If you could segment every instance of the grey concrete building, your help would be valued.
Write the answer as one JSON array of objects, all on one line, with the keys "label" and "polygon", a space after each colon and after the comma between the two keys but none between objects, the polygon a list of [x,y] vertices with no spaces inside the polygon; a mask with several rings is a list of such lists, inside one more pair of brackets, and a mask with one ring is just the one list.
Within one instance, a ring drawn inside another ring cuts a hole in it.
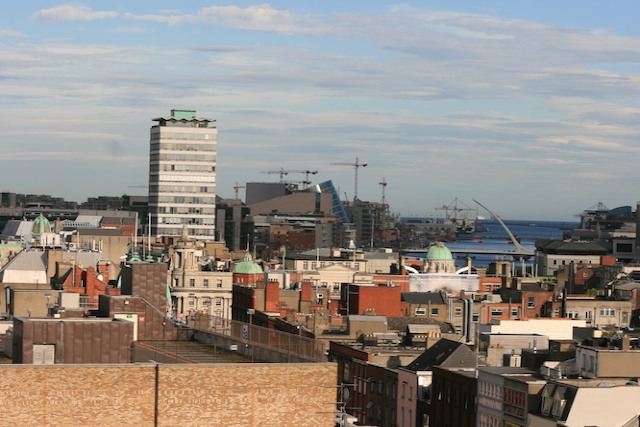
[{"label": "grey concrete building", "polygon": [[215,120],[196,117],[196,110],[171,110],[171,116],[152,119],[159,123],[151,127],[150,135],[149,184],[149,211],[151,218],[151,234],[157,237],[180,237],[183,225],[187,225],[189,235],[204,240],[215,240],[216,159],[217,155],[217,128],[210,126]]}]

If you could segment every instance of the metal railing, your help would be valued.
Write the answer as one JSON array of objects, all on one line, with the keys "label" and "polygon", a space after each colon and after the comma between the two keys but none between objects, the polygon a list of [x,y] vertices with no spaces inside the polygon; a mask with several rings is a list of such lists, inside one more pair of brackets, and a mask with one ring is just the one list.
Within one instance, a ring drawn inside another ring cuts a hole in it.
[{"label": "metal railing", "polygon": [[314,339],[242,322],[204,314],[198,313],[186,317],[186,324],[197,330],[226,337],[240,344],[252,347],[252,354],[257,354],[259,350],[276,352],[288,359],[297,358],[315,362],[321,362],[328,361],[321,343]]}]

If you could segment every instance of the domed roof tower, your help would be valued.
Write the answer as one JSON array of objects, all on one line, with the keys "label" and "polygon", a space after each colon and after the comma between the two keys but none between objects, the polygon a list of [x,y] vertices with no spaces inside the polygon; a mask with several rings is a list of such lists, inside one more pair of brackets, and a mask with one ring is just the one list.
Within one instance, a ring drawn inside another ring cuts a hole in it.
[{"label": "domed roof tower", "polygon": [[33,222],[32,232],[32,236],[38,237],[45,233],[51,233],[51,226],[49,220],[41,213]]},{"label": "domed roof tower", "polygon": [[443,242],[437,242],[429,248],[425,262],[425,272],[430,273],[455,273],[455,263],[450,250],[445,246]]},{"label": "domed roof tower", "polygon": [[236,264],[233,271],[234,274],[262,274],[263,272],[262,268],[258,263],[253,262],[251,254],[247,252],[244,257],[243,261]]}]

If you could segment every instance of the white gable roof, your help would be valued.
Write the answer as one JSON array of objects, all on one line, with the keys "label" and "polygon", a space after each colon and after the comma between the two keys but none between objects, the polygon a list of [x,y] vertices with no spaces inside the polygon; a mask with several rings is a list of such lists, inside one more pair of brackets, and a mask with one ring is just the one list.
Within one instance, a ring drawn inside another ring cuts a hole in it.
[{"label": "white gable roof", "polygon": [[[615,386],[613,387],[582,387],[578,388],[566,420],[565,425],[570,426],[599,426],[624,427],[631,418],[637,419],[640,414],[640,386]],[[606,407],[601,404],[605,402],[610,402],[612,406]]]},{"label": "white gable roof", "polygon": [[47,266],[47,258],[45,252],[37,251],[31,251],[23,250],[8,262],[0,271],[0,282],[5,283],[48,283]]}]

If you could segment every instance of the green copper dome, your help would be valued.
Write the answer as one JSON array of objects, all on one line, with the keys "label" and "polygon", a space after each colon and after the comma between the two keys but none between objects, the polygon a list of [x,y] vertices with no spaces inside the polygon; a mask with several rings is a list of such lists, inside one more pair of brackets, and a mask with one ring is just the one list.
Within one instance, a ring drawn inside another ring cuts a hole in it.
[{"label": "green copper dome", "polygon": [[250,253],[246,253],[243,261],[236,264],[233,272],[241,274],[259,274],[263,273],[261,266],[253,261]]},{"label": "green copper dome", "polygon": [[49,220],[41,214],[33,221],[32,235],[37,237],[45,233],[51,233],[51,226]]},{"label": "green copper dome", "polygon": [[427,261],[445,261],[453,260],[452,254],[448,248],[441,242],[436,242],[436,244],[430,247],[427,254]]}]

